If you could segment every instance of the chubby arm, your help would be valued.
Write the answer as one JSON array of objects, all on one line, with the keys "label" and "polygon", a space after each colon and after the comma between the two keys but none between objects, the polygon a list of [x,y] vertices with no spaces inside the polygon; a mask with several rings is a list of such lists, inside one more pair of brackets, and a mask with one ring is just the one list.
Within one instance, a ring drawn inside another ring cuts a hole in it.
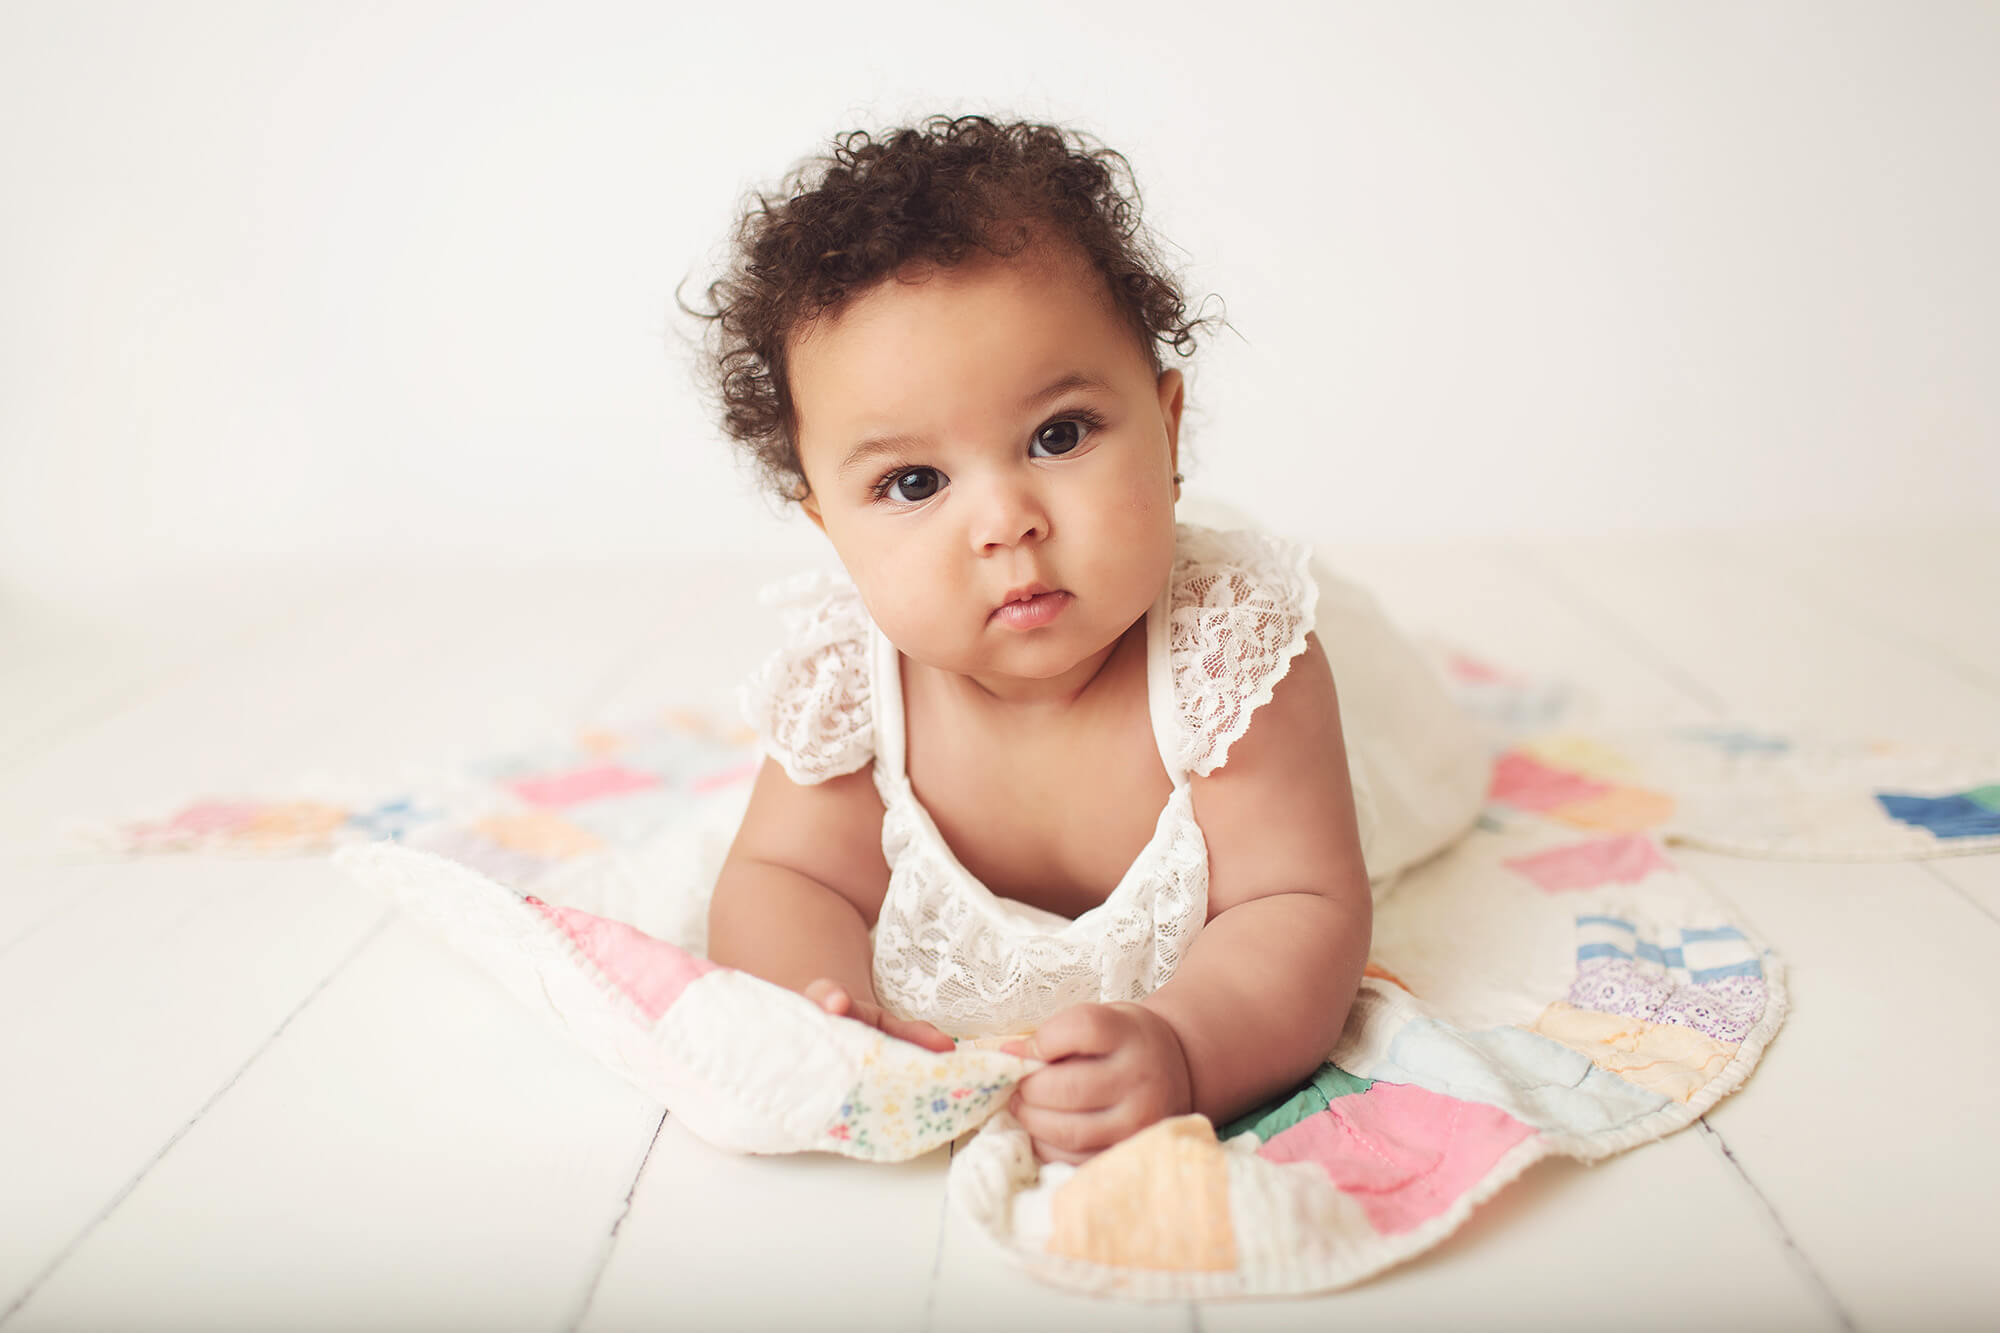
[{"label": "chubby arm", "polygon": [[1209,849],[1209,917],[1170,981],[1138,1004],[1081,1005],[1062,1011],[1017,1050],[1052,1062],[1022,1083],[1010,1105],[1045,1160],[1080,1161],[1164,1117],[1198,1110],[1219,1125],[1298,1084],[1322,1063],[1338,1039],[1366,966],[1372,928],[1372,899],[1362,858],[1333,677],[1316,637],[1304,649],[1219,771],[1193,781],[1194,806]]},{"label": "chubby arm", "polygon": [[1367,963],[1372,927],[1372,897],[1362,856],[1334,680],[1316,636],[1308,642],[1221,768],[1192,782],[1195,809],[1208,845],[1210,866],[1209,918],[1171,980],[1142,1003],[1172,1026],[1187,1061],[1193,1107],[1220,1125],[1301,1081],[1321,1064],[1338,1039]]},{"label": "chubby arm", "polygon": [[889,873],[880,842],[884,809],[867,769],[806,786],[794,782],[768,757],[759,770],[746,814],[717,883],[708,913],[709,958],[810,996],[834,1014],[852,1017],[937,1050],[952,1044],[931,1025],[892,1018],[881,1011],[873,989],[871,932],[887,888]]}]

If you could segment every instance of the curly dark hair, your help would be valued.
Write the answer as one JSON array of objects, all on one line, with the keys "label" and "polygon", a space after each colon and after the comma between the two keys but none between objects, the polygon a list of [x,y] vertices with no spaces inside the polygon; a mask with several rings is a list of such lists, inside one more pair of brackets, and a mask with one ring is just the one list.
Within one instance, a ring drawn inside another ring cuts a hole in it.
[{"label": "curly dark hair", "polygon": [[727,269],[706,290],[708,308],[681,307],[708,324],[699,374],[720,406],[726,432],[745,449],[778,496],[800,501],[809,493],[796,450],[796,415],[788,384],[786,349],[791,334],[915,261],[951,267],[975,249],[1008,258],[1042,236],[1074,244],[1106,281],[1110,296],[1159,371],[1164,347],[1191,356],[1197,330],[1215,318],[1194,313],[1141,223],[1139,194],[1126,158],[1079,131],[1033,122],[998,123],[984,116],[936,117],[874,135],[857,129],[834,138],[830,153],[804,160],[783,179],[777,196],[753,193],[735,229]]}]

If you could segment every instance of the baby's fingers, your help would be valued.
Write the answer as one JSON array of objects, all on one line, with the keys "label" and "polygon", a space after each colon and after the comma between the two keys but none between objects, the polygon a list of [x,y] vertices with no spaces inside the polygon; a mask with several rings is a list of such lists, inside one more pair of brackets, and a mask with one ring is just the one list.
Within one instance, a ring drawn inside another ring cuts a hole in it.
[{"label": "baby's fingers", "polygon": [[1100,1056],[1115,1051],[1131,1030],[1132,1020],[1108,1004],[1079,1004],[1060,1011],[1033,1033],[1026,1043],[1025,1053],[1033,1058],[1054,1062],[1074,1056]]},{"label": "baby's fingers", "polygon": [[1015,1094],[1017,1102],[1045,1109],[1075,1112],[1101,1110],[1116,1104],[1125,1092],[1119,1080],[1109,1072],[1102,1058],[1074,1057],[1038,1070],[1021,1081]]},{"label": "baby's fingers", "polygon": [[955,1050],[954,1041],[929,1023],[898,1018],[889,1014],[878,1005],[855,999],[843,985],[829,979],[820,979],[808,984],[802,992],[829,1013],[874,1026],[888,1035],[939,1053]]},{"label": "baby's fingers", "polygon": [[826,1011],[837,1016],[855,1016],[855,1003],[845,988],[833,980],[823,978],[808,983],[800,993],[812,1000]]},{"label": "baby's fingers", "polygon": [[955,1041],[932,1024],[916,1020],[901,1019],[882,1012],[879,1025],[886,1034],[915,1044],[931,1051],[942,1053],[955,1050]]},{"label": "baby's fingers", "polygon": [[1029,1135],[1036,1157],[1045,1162],[1079,1163],[1120,1141],[1132,1131],[1118,1112],[1106,1110],[1080,1112],[1060,1111],[1022,1104],[1017,1101],[1010,1109],[1015,1118]]}]

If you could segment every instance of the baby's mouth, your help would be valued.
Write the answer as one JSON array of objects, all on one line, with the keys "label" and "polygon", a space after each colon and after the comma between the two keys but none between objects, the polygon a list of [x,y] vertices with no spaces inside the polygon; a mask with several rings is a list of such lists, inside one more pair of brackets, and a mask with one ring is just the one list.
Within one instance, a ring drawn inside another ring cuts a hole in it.
[{"label": "baby's mouth", "polygon": [[1006,627],[1016,629],[1036,629],[1053,622],[1075,598],[1067,591],[1046,589],[1040,584],[1010,592],[1008,599],[990,614],[989,619]]}]

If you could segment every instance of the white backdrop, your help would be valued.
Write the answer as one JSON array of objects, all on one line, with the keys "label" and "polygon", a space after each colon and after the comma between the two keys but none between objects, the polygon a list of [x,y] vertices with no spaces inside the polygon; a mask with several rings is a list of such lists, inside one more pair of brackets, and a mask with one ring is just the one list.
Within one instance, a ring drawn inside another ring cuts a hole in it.
[{"label": "white backdrop", "polygon": [[38,589],[184,565],[817,550],[810,528],[759,499],[689,384],[671,293],[710,260],[740,197],[843,128],[980,109],[1075,122],[1127,153],[1195,291],[1222,295],[1236,332],[1211,340],[1194,369],[1191,486],[1302,533],[1363,538],[1675,528],[1782,518],[2000,518],[2000,4],[1737,3],[957,4],[100,3],[0,0],[0,581]]}]

